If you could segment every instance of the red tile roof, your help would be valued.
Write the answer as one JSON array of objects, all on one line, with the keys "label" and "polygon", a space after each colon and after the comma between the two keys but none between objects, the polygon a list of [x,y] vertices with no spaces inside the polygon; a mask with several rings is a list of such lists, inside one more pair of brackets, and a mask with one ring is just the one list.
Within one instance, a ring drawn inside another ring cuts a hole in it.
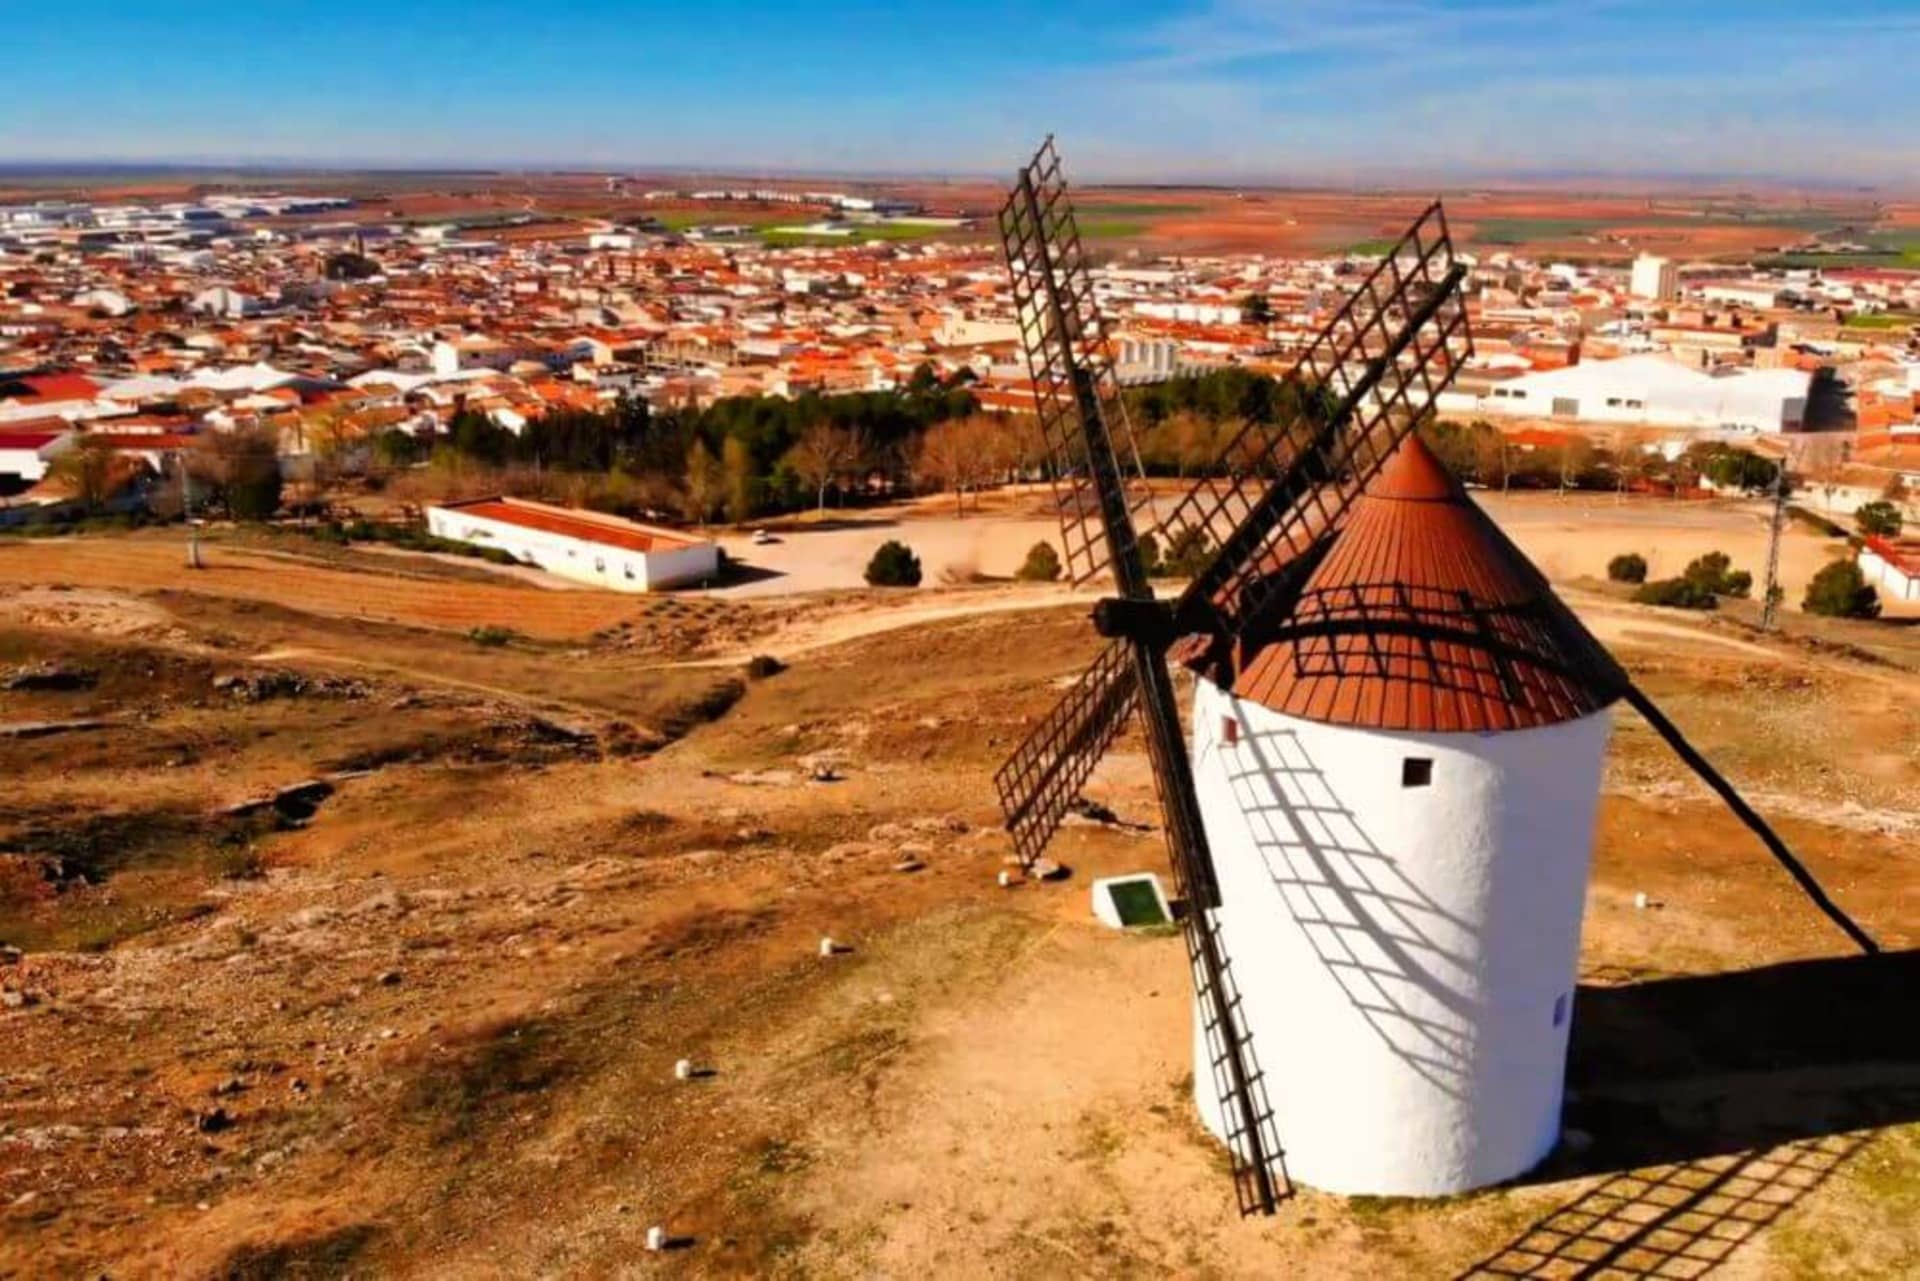
[{"label": "red tile roof", "polygon": [[595,512],[551,506],[513,498],[495,497],[442,504],[443,509],[520,527],[639,552],[665,551],[698,545],[697,540],[666,530]]},{"label": "red tile roof", "polygon": [[28,375],[12,381],[28,389],[28,394],[17,398],[24,400],[58,401],[91,400],[98,396],[101,388],[94,381],[82,375],[67,373],[40,375]]},{"label": "red tile roof", "polygon": [[1613,702],[1615,665],[1600,645],[1556,598],[1543,579],[1416,436],[1402,446],[1355,505],[1305,585],[1296,608],[1264,637],[1249,638],[1247,660],[1233,684],[1234,693],[1288,715],[1343,726],[1410,731],[1471,732],[1544,726],[1583,717]]},{"label": "red tile roof", "polygon": [[0,433],[0,450],[39,450],[66,433],[59,431],[11,431]]},{"label": "red tile roof", "polygon": [[1920,575],[1920,539],[1897,537],[1892,539],[1870,534],[1863,539],[1865,546],[1887,563],[1908,576]]}]

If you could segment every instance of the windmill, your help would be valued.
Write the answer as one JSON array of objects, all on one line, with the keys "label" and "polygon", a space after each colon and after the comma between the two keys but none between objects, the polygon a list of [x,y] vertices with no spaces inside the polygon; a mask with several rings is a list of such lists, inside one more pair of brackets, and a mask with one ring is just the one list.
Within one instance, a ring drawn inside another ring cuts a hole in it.
[{"label": "windmill", "polygon": [[[1270,1212],[1290,1190],[1288,1165],[1329,1191],[1434,1194],[1497,1182],[1536,1163],[1556,1139],[1579,921],[1610,703],[1626,699],[1731,806],[1829,916],[1868,952],[1874,943],[1834,906],[1776,836],[1681,736],[1413,435],[1472,351],[1463,288],[1441,205],[1427,207],[1313,340],[1283,384],[1278,421],[1250,420],[1158,529],[1214,551],[1176,599],[1155,598],[1135,522],[1153,516],[1057,150],[1050,137],[1020,174],[998,218],[1071,576],[1079,584],[1106,572],[1117,590],[1092,611],[1107,646],[995,775],[1017,856],[1031,868],[1134,713],[1141,717],[1163,816],[1195,998],[1195,1097],[1204,1122],[1227,1144],[1241,1213]],[[1171,661],[1195,672],[1194,755],[1183,741]],[[1379,846],[1369,832],[1397,814],[1420,858]],[[1526,863],[1530,843],[1553,855]],[[1372,817],[1349,810],[1364,795]]]}]

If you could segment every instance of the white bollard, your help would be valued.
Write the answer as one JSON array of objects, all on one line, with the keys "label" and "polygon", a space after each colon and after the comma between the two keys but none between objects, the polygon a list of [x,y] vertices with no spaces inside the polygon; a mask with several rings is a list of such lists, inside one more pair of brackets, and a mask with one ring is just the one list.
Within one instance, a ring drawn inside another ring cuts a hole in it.
[{"label": "white bollard", "polygon": [[684,1081],[690,1079],[693,1074],[693,1063],[685,1058],[677,1061],[674,1067],[674,1074],[676,1079]]},{"label": "white bollard", "polygon": [[646,1247],[649,1251],[656,1252],[664,1250],[667,1240],[665,1228],[657,1225],[648,1228],[646,1236]]},{"label": "white bollard", "polygon": [[835,941],[830,937],[822,937],[819,946],[819,956],[828,957],[834,955],[837,949]]},{"label": "white bollard", "polygon": [[1634,906],[1636,910],[1646,910],[1649,906],[1649,896],[1644,892],[1637,892],[1634,897]]},{"label": "white bollard", "polygon": [[1009,888],[1013,885],[1013,881],[1011,872],[1003,869],[998,874],[998,885],[1002,888]]}]

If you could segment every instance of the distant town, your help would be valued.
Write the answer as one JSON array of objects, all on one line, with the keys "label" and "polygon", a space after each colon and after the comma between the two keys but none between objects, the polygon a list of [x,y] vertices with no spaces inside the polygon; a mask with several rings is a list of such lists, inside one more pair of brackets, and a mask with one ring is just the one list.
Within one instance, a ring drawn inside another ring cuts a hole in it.
[{"label": "distant town", "polygon": [[[746,520],[864,489],[964,489],[1032,473],[1037,461],[1015,422],[1033,409],[989,203],[758,185],[670,188],[609,176],[586,190],[605,212],[555,216],[532,197],[473,217],[366,195],[247,193],[21,200],[0,207],[0,526],[183,507],[199,466],[203,502],[221,497],[215,453],[271,455],[286,496],[324,504],[329,488],[383,466],[426,468],[437,453],[527,473],[469,472],[432,496],[475,499],[496,488],[553,497],[532,475],[577,464],[641,475],[638,486],[582,501],[652,521]],[[1920,267],[1847,238],[1787,235],[1772,249],[1667,256],[1607,235],[1586,254],[1469,243],[1474,358],[1438,407],[1459,433],[1449,461],[1477,482],[1711,490],[1718,482],[1697,464],[1709,446],[1784,465],[1830,518],[1888,501],[1912,515],[1920,484]],[[1085,231],[1122,381],[1134,385],[1284,373],[1385,245],[1288,252],[1162,248],[1125,219],[1190,205],[1097,205]],[[1202,395],[1150,402],[1142,430],[1149,468],[1184,472],[1177,419],[1198,411],[1214,431],[1237,410]],[[1912,592],[1912,547],[1884,541],[1881,554],[1908,576],[1891,594]],[[851,413],[816,408],[821,401],[862,394],[897,400]],[[606,442],[581,449],[580,433],[604,429]]]}]

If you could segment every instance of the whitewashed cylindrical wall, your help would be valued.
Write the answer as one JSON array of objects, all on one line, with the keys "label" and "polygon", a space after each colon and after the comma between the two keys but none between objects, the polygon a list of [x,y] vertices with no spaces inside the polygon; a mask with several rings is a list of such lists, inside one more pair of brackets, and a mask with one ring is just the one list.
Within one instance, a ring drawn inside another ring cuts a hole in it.
[{"label": "whitewashed cylindrical wall", "polygon": [[[1514,1177],[1541,1161],[1557,1140],[1583,905],[1609,720],[1605,711],[1559,725],[1499,733],[1403,733],[1333,726],[1284,716],[1199,680],[1195,708],[1195,773],[1222,889],[1222,932],[1268,1107],[1293,1180],[1337,1193],[1418,1196],[1454,1194]],[[1208,1128],[1223,1136],[1220,1099],[1196,1020],[1195,1097]]]}]

